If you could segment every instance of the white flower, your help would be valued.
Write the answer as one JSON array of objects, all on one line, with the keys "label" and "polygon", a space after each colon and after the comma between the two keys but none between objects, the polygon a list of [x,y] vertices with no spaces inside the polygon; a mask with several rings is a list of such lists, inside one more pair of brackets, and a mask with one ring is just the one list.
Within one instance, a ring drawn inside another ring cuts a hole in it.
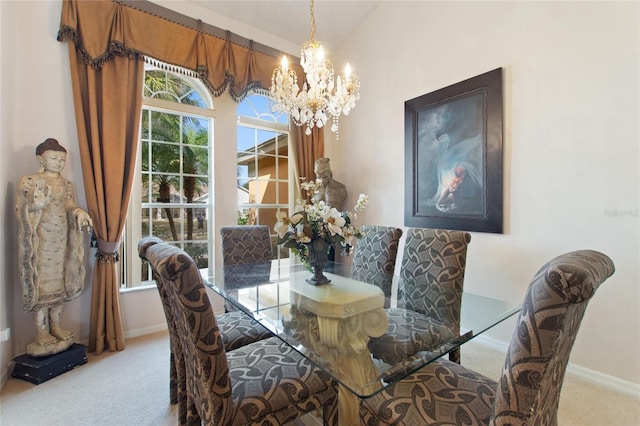
[{"label": "white flower", "polygon": [[364,194],[360,194],[355,207],[354,208],[354,212],[358,213],[357,212],[365,208],[369,201],[368,196]]},{"label": "white flower", "polygon": [[304,218],[304,210],[299,210],[294,213],[289,220],[290,223],[295,226],[296,225]]},{"label": "white flower", "polygon": [[338,211],[336,208],[331,208],[322,213],[322,218],[327,225],[332,236],[333,235],[343,235],[342,227],[346,224],[345,220]]},{"label": "white flower", "polygon": [[290,221],[286,213],[281,211],[276,214],[277,223],[274,225],[274,229],[280,238],[283,238],[289,230],[289,225]]}]

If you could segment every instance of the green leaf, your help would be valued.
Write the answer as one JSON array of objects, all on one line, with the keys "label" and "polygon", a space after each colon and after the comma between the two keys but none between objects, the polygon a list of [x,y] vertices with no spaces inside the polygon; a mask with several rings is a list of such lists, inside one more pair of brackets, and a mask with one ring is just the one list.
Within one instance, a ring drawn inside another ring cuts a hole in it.
[{"label": "green leaf", "polygon": [[284,247],[287,248],[293,248],[293,249],[297,248],[297,243],[294,239],[290,239],[284,243]]}]

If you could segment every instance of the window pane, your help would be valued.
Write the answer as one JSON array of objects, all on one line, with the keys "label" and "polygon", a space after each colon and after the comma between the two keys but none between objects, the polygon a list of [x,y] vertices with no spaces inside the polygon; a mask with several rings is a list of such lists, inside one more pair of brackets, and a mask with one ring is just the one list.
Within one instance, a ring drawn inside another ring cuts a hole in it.
[{"label": "window pane", "polygon": [[266,207],[257,209],[257,224],[266,225],[272,230],[276,222],[276,214],[278,210],[277,208]]},{"label": "window pane", "polygon": [[276,173],[275,168],[275,158],[268,156],[258,156],[258,170],[257,175],[259,179],[264,180],[268,180],[274,178]]},{"label": "window pane", "polygon": [[267,131],[259,129],[258,128],[257,135],[258,151],[261,153],[274,153],[275,144],[274,144],[277,133],[272,131]]},{"label": "window pane", "polygon": [[203,100],[201,95],[195,90],[191,90],[186,96],[183,100],[184,103],[204,108],[206,108],[206,102]]},{"label": "window pane", "polygon": [[150,229],[149,227],[151,218],[154,214],[155,209],[148,208],[144,208],[142,209],[141,210],[141,234],[144,238],[144,236],[149,236],[150,234]]},{"label": "window pane", "polygon": [[245,159],[243,158],[241,162],[239,159],[238,165],[241,166],[245,166],[246,168],[246,176],[249,178],[256,178],[258,175],[258,171],[256,165],[256,160],[255,156],[250,156],[250,158]]},{"label": "window pane", "polygon": [[285,182],[279,182],[277,183],[278,189],[278,196],[277,203],[282,205],[282,204],[286,205],[288,202],[288,195],[289,186],[288,181],[283,181]]},{"label": "window pane", "polygon": [[151,159],[150,170],[163,173],[169,173],[175,175],[180,172],[180,149],[179,145],[156,142],[151,142]]},{"label": "window pane", "polygon": [[277,178],[280,179],[284,180],[288,180],[288,168],[289,166],[287,157],[278,157],[278,161]]},{"label": "window pane", "polygon": [[248,176],[248,166],[246,163],[238,161],[237,168],[237,170],[238,186],[242,187],[246,185],[247,180]]},{"label": "window pane", "polygon": [[209,204],[209,181],[208,177],[198,176],[195,183],[196,184],[194,197],[192,201],[193,203],[204,204]]},{"label": "window pane", "polygon": [[208,241],[202,242],[193,242],[184,244],[184,249],[195,261],[199,269],[208,268],[209,261],[208,256]]},{"label": "window pane", "polygon": [[180,202],[180,196],[176,194],[176,185],[179,185],[175,177],[165,174],[150,173],[150,178],[153,182],[153,186],[151,196],[151,202],[161,202],[163,203]]},{"label": "window pane", "polygon": [[251,128],[247,127],[239,126],[237,129],[237,152],[255,152],[255,130]]},{"label": "window pane", "polygon": [[277,153],[281,155],[286,156],[288,155],[288,139],[286,134],[285,134],[280,133],[276,135],[276,149]]},{"label": "window pane", "polygon": [[180,219],[182,236],[181,241],[188,241],[201,240],[207,242],[208,238],[207,227],[207,213],[206,208],[200,207],[187,207],[182,209],[182,216]]},{"label": "window pane", "polygon": [[[278,253],[278,258],[282,259],[291,257],[290,256],[290,249],[279,246],[276,246],[278,247],[274,249],[274,253]],[[279,209],[274,209],[273,216],[275,217],[278,211],[285,213],[288,217],[291,213],[288,208],[277,208]],[[274,226],[275,224],[275,219],[274,220]]]},{"label": "window pane", "polygon": [[150,169],[149,156],[149,143],[148,141],[143,139],[141,142],[141,167],[142,171],[149,171]]},{"label": "window pane", "polygon": [[191,84],[180,77],[167,73],[168,75],[167,81],[171,91],[176,94],[178,99],[180,99],[181,103],[187,103],[183,101],[185,98],[192,90]]},{"label": "window pane", "polygon": [[246,207],[239,207],[237,213],[238,217],[237,222],[238,225],[248,225],[249,221],[250,209]]},{"label": "window pane", "polygon": [[252,105],[252,96],[248,96],[250,97],[245,98],[245,100],[238,105],[237,110],[238,115],[241,116],[253,117],[256,116],[255,110],[254,109]]},{"label": "window pane", "polygon": [[150,125],[151,129],[151,139],[159,141],[178,142],[180,139],[180,123],[179,116],[170,113],[155,111],[151,111],[151,121]]},{"label": "window pane", "polygon": [[141,139],[145,140],[150,138],[149,137],[149,129],[150,111],[146,110],[143,110],[143,112],[141,116]]},{"label": "window pane", "polygon": [[151,224],[150,235],[155,236],[167,242],[173,242],[178,241],[180,220],[179,219],[181,209],[165,207],[157,210],[155,215],[151,219]]},{"label": "window pane", "polygon": [[166,100],[173,102],[177,102],[177,99],[175,95],[175,91],[172,85],[173,79],[168,78],[167,72],[162,70],[147,70],[145,73],[145,85],[143,95],[149,97]]},{"label": "window pane", "polygon": [[208,148],[192,147],[185,147],[184,154],[184,173],[193,174],[204,176],[207,176],[209,163],[209,153]]},{"label": "window pane", "polygon": [[266,192],[267,192],[268,182],[267,180],[256,179],[252,179],[249,183],[249,204],[258,204],[267,203]]},{"label": "window pane", "polygon": [[190,145],[208,146],[209,135],[208,122],[207,120],[195,117],[186,116],[187,117],[183,117],[183,143]]},{"label": "window pane", "polygon": [[194,233],[193,239],[198,240],[202,240],[209,241],[208,230],[208,221],[206,205],[202,208],[195,208],[194,213],[196,224],[196,229]]}]

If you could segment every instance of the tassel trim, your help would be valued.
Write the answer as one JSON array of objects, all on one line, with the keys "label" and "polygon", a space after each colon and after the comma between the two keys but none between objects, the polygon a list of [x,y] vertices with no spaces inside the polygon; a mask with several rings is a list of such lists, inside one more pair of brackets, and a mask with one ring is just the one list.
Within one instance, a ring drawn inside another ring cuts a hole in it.
[{"label": "tassel trim", "polygon": [[[87,50],[83,48],[80,38],[76,30],[68,25],[64,25],[59,30],[57,36],[57,41],[61,41],[68,40],[74,43],[76,49],[86,64],[94,69],[99,69],[116,56],[125,56],[133,60],[142,60],[151,65],[170,71],[182,74],[190,77],[199,78],[207,88],[213,97],[220,97],[228,88],[229,94],[234,101],[238,103],[242,101],[248,96],[254,93],[269,96],[269,90],[263,87],[259,81],[253,81],[248,83],[239,94],[233,90],[234,77],[227,71],[223,83],[218,87],[214,87],[208,79],[208,71],[207,67],[203,65],[199,65],[196,71],[164,62],[133,49],[126,48],[122,42],[116,41],[111,41],[108,46],[105,52],[97,57],[92,57]],[[251,43],[249,48],[253,48],[253,43]]]}]

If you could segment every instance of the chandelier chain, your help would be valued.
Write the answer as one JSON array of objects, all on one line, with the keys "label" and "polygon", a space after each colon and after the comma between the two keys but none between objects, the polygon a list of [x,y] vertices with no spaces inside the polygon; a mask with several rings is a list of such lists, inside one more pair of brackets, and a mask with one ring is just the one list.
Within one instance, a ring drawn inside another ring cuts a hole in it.
[{"label": "chandelier chain", "polygon": [[311,33],[310,40],[312,44],[315,40],[316,23],[315,20],[314,4],[314,0],[310,0],[310,7],[311,27]]}]

